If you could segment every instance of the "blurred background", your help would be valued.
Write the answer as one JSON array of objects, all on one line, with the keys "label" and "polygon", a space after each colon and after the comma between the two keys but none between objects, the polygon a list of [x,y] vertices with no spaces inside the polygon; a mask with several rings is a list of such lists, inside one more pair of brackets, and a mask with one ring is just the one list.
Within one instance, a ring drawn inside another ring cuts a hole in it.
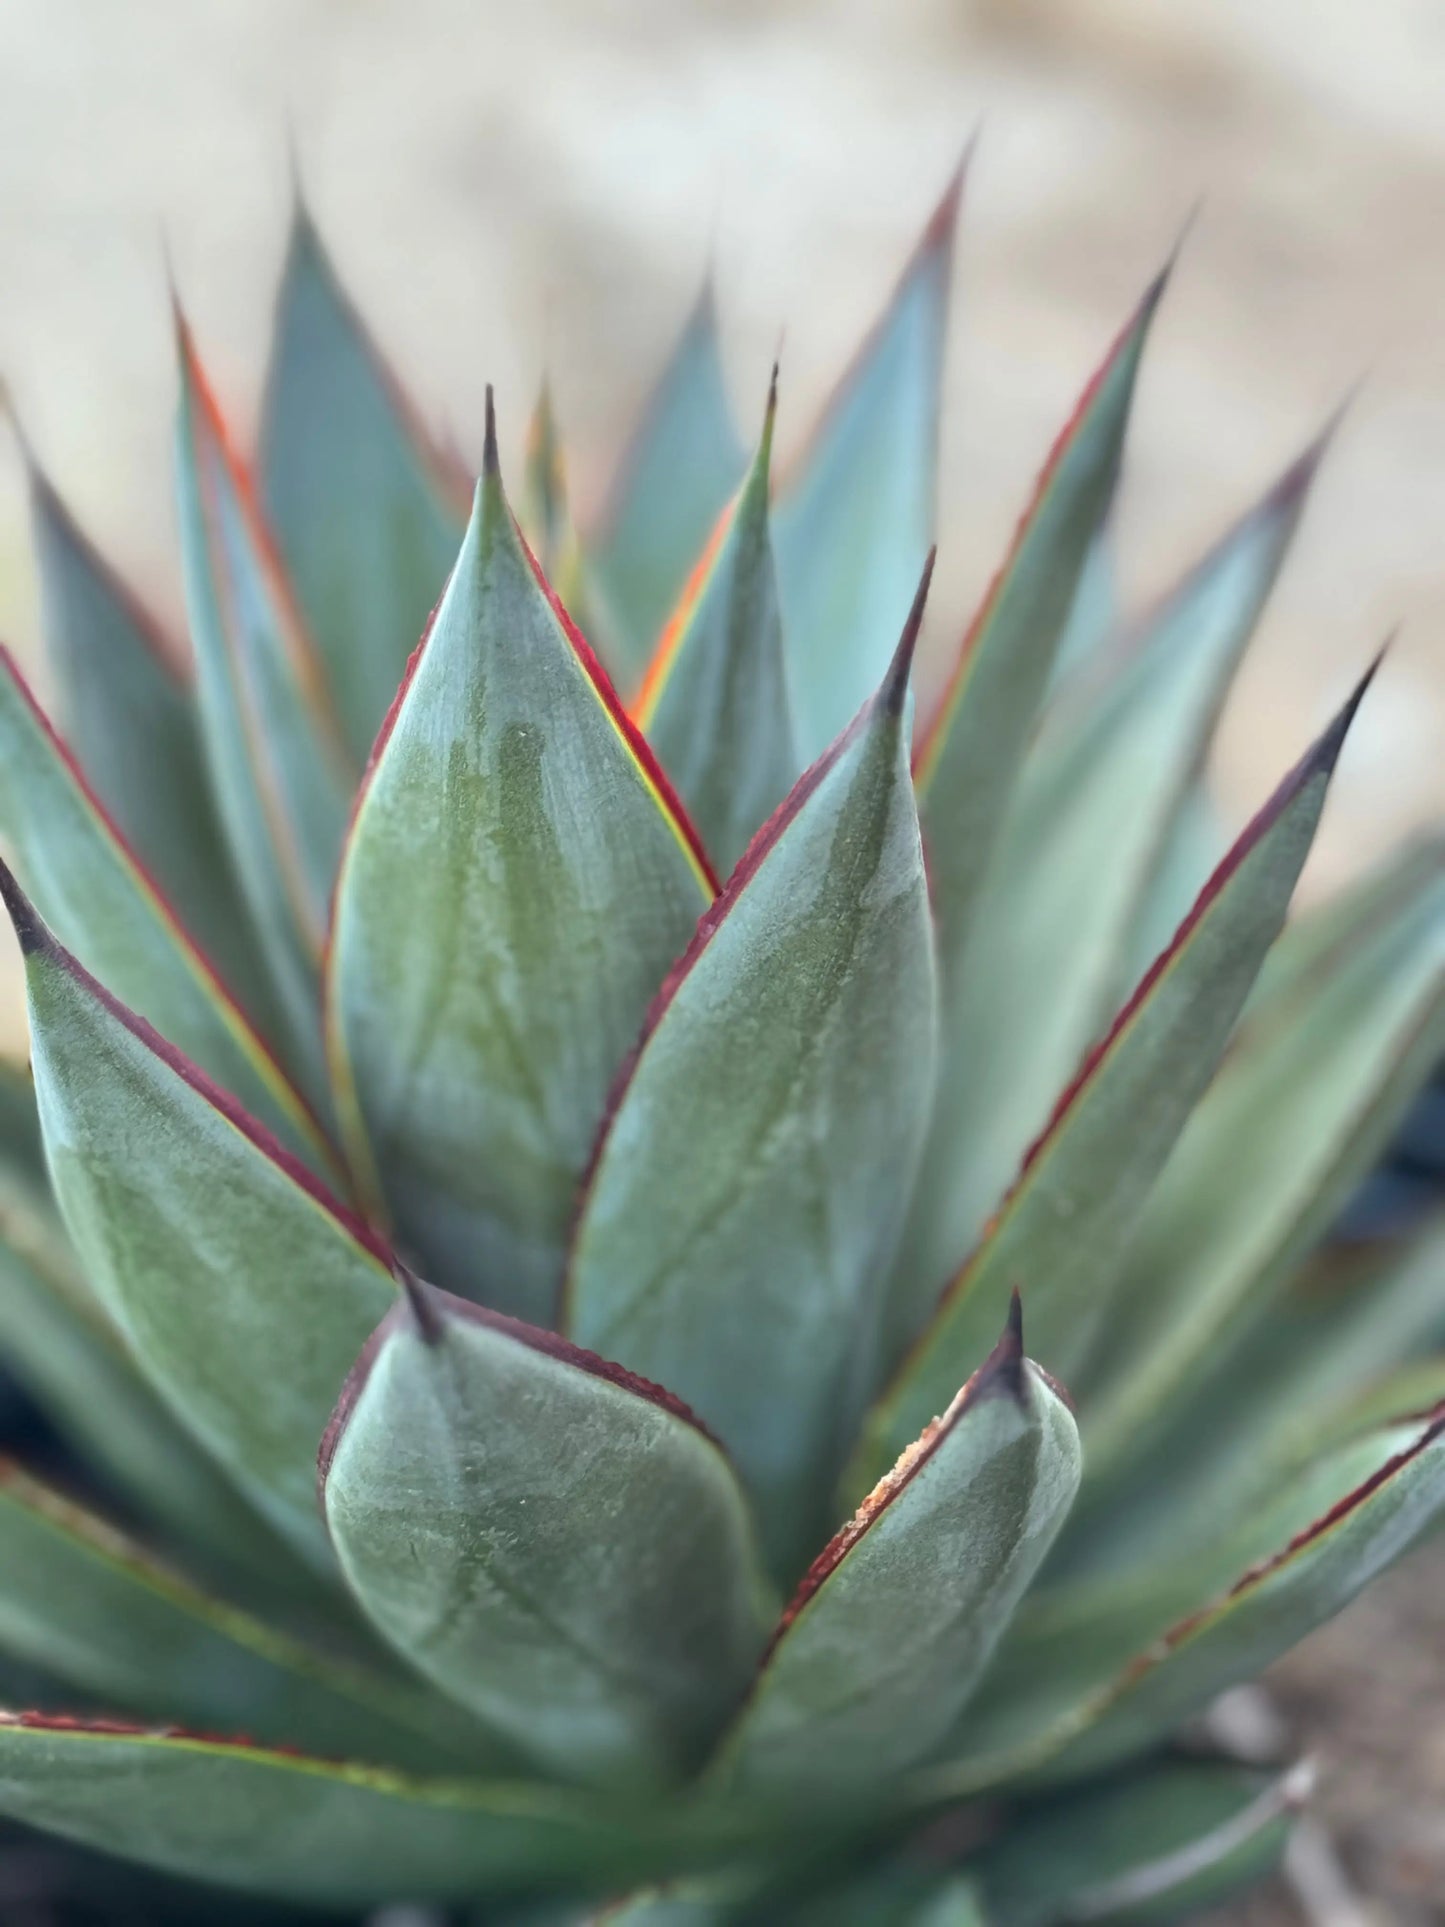
[{"label": "blurred background", "polygon": [[[1143,378],[1124,491],[1121,565],[1128,599],[1153,595],[1286,463],[1352,385],[1364,379],[1229,715],[1217,776],[1228,815],[1242,819],[1341,696],[1388,628],[1402,633],[1351,742],[1308,887],[1322,889],[1445,798],[1445,8],[1431,0],[890,0],[530,0],[0,0],[0,369],[52,474],[105,547],[179,628],[167,441],[174,385],[163,263],[167,252],[227,405],[245,434],[255,409],[295,159],[344,276],[432,422],[475,458],[489,380],[514,458],[543,368],[550,370],[584,514],[709,264],[715,269],[740,419],[760,413],[770,360],[783,340],[781,443],[797,441],[891,281],[970,132],[984,129],[965,203],[944,433],[940,568],[930,619],[935,653],[954,640],[1002,549],[1049,443],[1107,341],[1200,202]],[[1363,1892],[1445,1893],[1438,1829],[1445,1746],[1403,1715],[1441,1688],[1442,1632],[1419,1579],[1407,1575],[1295,1660],[1279,1689],[1301,1736],[1323,1725],[1356,1762],[1334,1804]],[[38,627],[20,463],[0,440],[0,634],[33,661]],[[6,1036],[18,1034],[8,953],[0,995]]]}]

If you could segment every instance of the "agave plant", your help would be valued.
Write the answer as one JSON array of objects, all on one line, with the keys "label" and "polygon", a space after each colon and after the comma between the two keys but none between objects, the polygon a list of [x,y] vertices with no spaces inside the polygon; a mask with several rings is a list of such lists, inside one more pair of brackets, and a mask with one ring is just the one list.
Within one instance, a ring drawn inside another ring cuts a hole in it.
[{"label": "agave plant", "polygon": [[[710,299],[692,314],[596,524],[573,523],[549,403],[535,417],[514,519],[491,412],[471,507],[343,295],[307,214],[296,216],[256,457],[238,455],[180,318],[179,503],[191,648],[162,637],[29,458],[59,735],[7,657],[0,680],[0,826],[16,870],[3,887],[24,957],[34,1068],[4,1082],[0,1346],[87,1467],[61,1493],[14,1466],[0,1484],[0,1643],[17,1709],[0,1717],[0,1813],[147,1868],[303,1907],[366,1909],[392,1899],[562,1919],[1052,1923],[1169,1917],[1260,1871],[1278,1850],[1301,1783],[1231,1761],[1204,1715],[1213,1701],[1341,1607],[1445,1507],[1445,1222],[1321,1259],[1318,1241],[1411,1102],[1445,1041],[1445,863],[1438,840],[1416,844],[1308,916],[1285,919],[1363,683],[1226,850],[1211,850],[1202,769],[1224,697],[1300,517],[1324,437],[1144,617],[1120,622],[1109,595],[1110,517],[1136,374],[1166,276],[1147,290],[1054,446],[1008,555],[915,732],[909,688],[927,581],[955,182],[804,451],[773,485],[774,392],[750,455],[730,416]],[[146,1917],[222,1917],[157,1885]]]}]

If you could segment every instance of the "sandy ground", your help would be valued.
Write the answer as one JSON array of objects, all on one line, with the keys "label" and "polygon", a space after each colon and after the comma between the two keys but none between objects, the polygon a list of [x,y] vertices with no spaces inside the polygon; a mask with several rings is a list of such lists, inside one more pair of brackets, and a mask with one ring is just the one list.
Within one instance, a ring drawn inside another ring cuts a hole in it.
[{"label": "sandy ground", "polygon": [[[779,331],[784,331],[783,439],[799,437],[972,129],[986,123],[967,206],[950,372],[934,647],[955,635],[1001,547],[1043,452],[1084,377],[1198,197],[1204,197],[1144,379],[1125,506],[1125,579],[1137,598],[1156,590],[1303,443],[1349,385],[1366,378],[1227,724],[1218,773],[1229,808],[1241,817],[1308,736],[1391,624],[1405,628],[1349,752],[1312,878],[1316,888],[1440,804],[1445,786],[1445,10],[1425,0],[1031,0],[895,0],[888,6],[781,0],[532,0],[127,0],[0,0],[0,364],[51,467],[99,534],[166,611],[178,609],[165,445],[173,390],[162,271],[162,233],[224,393],[243,422],[253,408],[287,205],[286,128],[346,273],[430,415],[475,453],[489,379],[515,446],[543,364],[551,367],[585,503],[710,258],[716,262],[739,410],[756,412]],[[1422,1761],[1416,1709],[1441,1683],[1438,1555],[1293,1661],[1279,1687],[1302,1736],[1329,1731],[1327,1791],[1364,1892],[1405,1909],[1409,1874],[1386,1860],[1398,1815],[1441,1812],[1445,1762]],[[30,653],[37,631],[17,463],[0,447],[0,633]]]}]

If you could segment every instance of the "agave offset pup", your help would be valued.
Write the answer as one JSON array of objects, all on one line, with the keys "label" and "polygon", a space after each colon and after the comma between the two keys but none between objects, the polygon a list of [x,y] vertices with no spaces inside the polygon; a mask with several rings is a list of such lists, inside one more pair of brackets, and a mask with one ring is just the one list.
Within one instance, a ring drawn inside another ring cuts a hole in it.
[{"label": "agave offset pup", "polygon": [[[1041,1923],[1168,1918],[1254,1875],[1277,1854],[1300,1784],[1223,1758],[1200,1715],[1349,1599],[1445,1509],[1445,1222],[1320,1257],[1320,1241],[1445,1046],[1445,864],[1438,839],[1414,845],[1319,911],[1285,922],[1360,689],[1220,854],[1201,773],[1226,692],[1300,518],[1322,437],[1144,618],[1120,624],[1109,593],[1109,523],[1136,374],[1166,278],[1154,282],[1082,394],[936,701],[913,723],[909,676],[926,586],[956,181],[802,454],[773,481],[774,396],[750,454],[729,413],[711,302],[692,314],[595,527],[573,525],[550,404],[538,408],[514,518],[491,414],[470,506],[342,294],[307,214],[296,216],[256,456],[237,454],[182,319],[177,456],[190,650],[161,636],[29,459],[58,733],[8,657],[0,675],[0,804],[5,896],[25,960],[34,1069],[7,1072],[0,1109],[0,1349],[90,1471],[64,1495],[15,1465],[0,1480],[0,1814],[167,1874],[327,1910],[402,1900],[576,1919]],[[154,1883],[147,1917],[237,1904]]]}]

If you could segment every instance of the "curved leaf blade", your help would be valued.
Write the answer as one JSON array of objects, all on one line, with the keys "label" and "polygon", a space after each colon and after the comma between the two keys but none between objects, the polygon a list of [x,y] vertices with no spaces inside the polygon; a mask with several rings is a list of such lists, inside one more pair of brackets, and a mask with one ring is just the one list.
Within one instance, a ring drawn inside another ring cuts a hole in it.
[{"label": "curved leaf blade", "polygon": [[900,1225],[930,1100],[935,1016],[931,926],[907,757],[907,678],[927,588],[927,571],[885,684],[763,829],[659,995],[608,1112],[580,1204],[562,1321],[578,1341],[675,1390],[728,1445],[758,1506],[771,1564],[790,1578],[827,1533],[830,1479],[875,1367],[877,1291]]},{"label": "curved leaf blade", "polygon": [[633,713],[671,776],[704,842],[725,875],[736,865],[757,829],[781,802],[799,772],[769,527],[769,470],[776,397],[775,369],[760,447],[739,493],[720,521],[662,636]]},{"label": "curved leaf blade", "polygon": [[208,1730],[243,1731],[260,1740],[421,1770],[488,1762],[485,1737],[475,1734],[470,1752],[447,1727],[447,1711],[415,1690],[336,1661],[211,1598],[167,1570],[109,1525],[4,1462],[0,1466],[0,1649],[99,1701],[134,1713],[201,1724]]},{"label": "curved leaf blade", "polygon": [[829,400],[806,449],[780,484],[773,520],[773,537],[799,744],[804,760],[820,755],[877,687],[934,536],[938,421],[955,228],[967,161],[965,156],[930,220],[886,307]]},{"label": "curved leaf blade", "polygon": [[355,771],[344,746],[324,668],[305,628],[269,531],[261,519],[251,479],[229,445],[225,424],[198,360],[188,326],[176,313],[181,382],[177,435],[177,482],[187,605],[196,653],[200,717],[217,800],[241,885],[298,1053],[309,1071],[317,1069],[317,971],[331,887]]},{"label": "curved leaf blade", "polygon": [[309,1560],[329,1561],[314,1503],[312,1458],[344,1374],[393,1296],[389,1253],[247,1114],[141,1020],[122,1006],[57,942],[0,866],[0,883],[24,956],[40,1114],[56,1198],[94,1291],[123,1334],[143,1374],[276,1529]]},{"label": "curved leaf blade", "polygon": [[350,752],[360,767],[402,679],[408,659],[446,582],[465,525],[464,492],[439,455],[340,282],[308,208],[298,195],[276,309],[257,464],[264,504],[327,671]]},{"label": "curved leaf blade", "polygon": [[46,652],[59,688],[61,725],[103,806],[172,900],[185,905],[188,923],[259,1017],[270,1020],[269,983],[240,902],[228,851],[213,801],[189,675],[158,625],[91,542],[21,436],[29,474],[34,542],[39,571]]},{"label": "curved leaf blade", "polygon": [[[1129,987],[1130,938],[1189,797],[1232,679],[1292,538],[1325,442],[1313,445],[1203,559],[1144,624],[1124,662],[1101,686],[1079,695],[1044,733],[1023,768],[980,893],[950,1006],[949,1057],[913,1217],[917,1228],[899,1270],[937,1287],[968,1249],[1047,1119],[1052,1101]],[[1212,866],[1206,863],[1192,882],[1181,916]],[[1177,927],[1175,916],[1141,971]]]},{"label": "curved leaf blade", "polygon": [[813,1564],[783,1618],[753,1689],[725,1749],[726,1772],[745,1792],[803,1794],[883,1785],[932,1756],[951,1732],[1066,1515],[1080,1481],[1078,1433],[1067,1404],[1025,1358],[1016,1300],[1008,1331],[939,1421],[915,1443]]},{"label": "curved leaf blade", "polygon": [[333,1171],[336,1163],[312,1114],[124,840],[33,697],[7,651],[0,647],[0,827],[38,907],[68,944],[171,1042],[235,1095],[314,1168]]},{"label": "curved leaf blade", "polygon": [[976,1250],[951,1284],[869,1420],[850,1478],[860,1490],[948,1402],[960,1359],[982,1350],[978,1335],[996,1322],[1016,1281],[1029,1287],[1033,1336],[1041,1362],[1066,1376],[1088,1349],[1105,1311],[1105,1296],[1145,1199],[1196,1102],[1215,1071],[1266,951],[1278,932],[1317,825],[1332,771],[1373,668],[1329,727],[1278,787],[1210,879],[1169,949],[1157,960],[1059,1101],[1047,1130],[1028,1154],[1012,1190]]},{"label": "curved leaf blade", "polygon": [[1235,1767],[1158,1761],[1123,1781],[1057,1799],[1015,1816],[999,1843],[968,1864],[995,1927],[1059,1927],[1059,1923],[1100,1923],[1100,1927],[1143,1927],[1143,1922],[1168,1921],[1218,1901],[1269,1873],[1282,1855],[1293,1819],[1309,1790],[1311,1771],[1297,1769],[1273,1781]]},{"label": "curved leaf blade", "polygon": [[321,1450],[321,1499],[331,1538],[352,1593],[385,1637],[440,1690],[466,1705],[553,1773],[611,1783],[665,1783],[696,1764],[745,1686],[766,1634],[766,1606],[746,1503],[731,1468],[715,1443],[671,1396],[554,1336],[413,1283],[408,1297],[379,1328],[348,1383]]},{"label": "curved leaf blade", "polygon": [[540,577],[505,502],[490,419],[486,461],[463,551],[360,792],[339,876],[328,970],[328,1044],[344,1137],[363,1188],[385,1199],[426,1271],[447,1287],[545,1323],[556,1298],[574,1197],[612,1078],[635,1038],[650,999],[714,891],[710,872],[687,821],[583,643]]},{"label": "curved leaf blade", "polygon": [[614,482],[599,527],[587,542],[592,576],[603,602],[613,665],[619,686],[625,693],[640,680],[664,622],[711,530],[745,472],[746,452],[733,421],[721,355],[715,299],[710,281],[704,288],[653,391]]},{"label": "curved leaf blade", "polygon": [[179,1875],[318,1906],[367,1908],[385,1902],[462,1901],[567,1885],[625,1884],[665,1866],[707,1857],[707,1844],[677,1843],[638,1828],[625,1812],[551,1789],[473,1780],[416,1780],[385,1769],[346,1765],[229,1742],[34,1715],[0,1714],[0,1813],[88,1846]]}]

